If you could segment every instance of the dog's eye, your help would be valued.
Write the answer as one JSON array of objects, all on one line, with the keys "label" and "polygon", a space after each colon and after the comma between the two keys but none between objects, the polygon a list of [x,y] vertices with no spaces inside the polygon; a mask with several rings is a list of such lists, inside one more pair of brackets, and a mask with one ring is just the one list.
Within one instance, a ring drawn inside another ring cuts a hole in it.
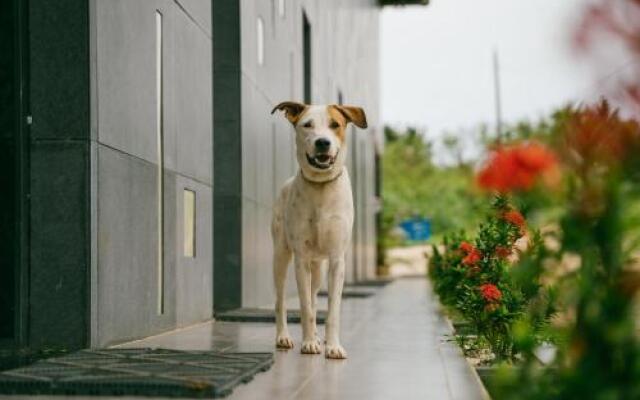
[{"label": "dog's eye", "polygon": [[312,121],[308,121],[303,124],[304,129],[305,128],[311,128],[313,127],[313,123]]},{"label": "dog's eye", "polygon": [[341,126],[340,125],[339,123],[335,121],[331,121],[329,127],[332,129],[337,129]]}]

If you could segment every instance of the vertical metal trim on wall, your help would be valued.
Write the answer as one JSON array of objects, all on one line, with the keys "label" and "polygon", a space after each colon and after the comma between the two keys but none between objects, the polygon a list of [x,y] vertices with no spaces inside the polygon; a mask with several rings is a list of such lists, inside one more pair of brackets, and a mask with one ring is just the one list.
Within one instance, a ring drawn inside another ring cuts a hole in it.
[{"label": "vertical metal trim on wall", "polygon": [[158,173],[158,211],[158,245],[157,288],[158,292],[157,305],[157,310],[158,314],[164,314],[164,208],[164,145],[163,102],[163,16],[161,12],[156,9],[156,112],[156,131],[157,135]]},{"label": "vertical metal trim on wall", "polygon": [[305,11],[302,12],[303,22],[303,58],[304,100],[306,104],[312,104],[312,34],[311,25]]},{"label": "vertical metal trim on wall", "polygon": [[360,268],[360,214],[359,216],[360,208],[360,172],[359,174],[360,165],[358,157],[359,153],[359,142],[357,134],[354,127],[352,125],[350,135],[352,139],[352,153],[353,171],[352,182],[354,211],[354,220],[352,237],[353,259],[353,280],[357,281],[361,279]]}]

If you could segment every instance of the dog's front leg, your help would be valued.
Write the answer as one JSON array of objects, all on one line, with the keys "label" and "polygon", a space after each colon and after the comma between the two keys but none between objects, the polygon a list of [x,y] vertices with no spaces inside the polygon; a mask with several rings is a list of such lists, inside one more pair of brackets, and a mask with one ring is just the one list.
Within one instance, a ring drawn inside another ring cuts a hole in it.
[{"label": "dog's front leg", "polygon": [[289,333],[287,323],[287,315],[285,293],[285,289],[288,265],[291,258],[291,252],[285,247],[276,245],[274,252],[273,273],[274,271],[274,281],[276,292],[275,314],[276,318],[276,348],[289,349],[294,348],[294,343]]},{"label": "dog's front leg", "polygon": [[311,261],[311,307],[313,315],[316,317],[315,322],[313,325],[314,336],[320,344],[320,339],[318,334],[317,325],[317,298],[319,290],[322,284],[322,263],[317,261]]},{"label": "dog's front leg", "polygon": [[311,277],[310,260],[303,259],[295,254],[295,270],[299,297],[300,305],[302,331],[303,335],[303,340],[301,348],[301,352],[305,354],[319,354],[321,351],[320,346],[315,337],[315,316],[312,309],[311,298]]},{"label": "dog's front leg", "polygon": [[344,279],[345,261],[343,256],[334,259],[330,259],[329,264],[329,269],[328,292],[329,296],[328,315],[326,323],[326,342],[325,356],[328,358],[339,359],[343,359],[347,358],[347,353],[341,345],[339,340],[340,320],[340,314],[341,302]]}]

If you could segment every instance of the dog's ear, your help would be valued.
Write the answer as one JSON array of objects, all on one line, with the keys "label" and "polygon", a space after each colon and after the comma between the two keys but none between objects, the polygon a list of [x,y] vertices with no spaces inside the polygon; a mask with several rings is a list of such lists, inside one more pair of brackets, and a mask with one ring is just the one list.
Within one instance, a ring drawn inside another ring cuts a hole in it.
[{"label": "dog's ear", "polygon": [[366,115],[363,109],[359,107],[354,106],[340,105],[335,105],[335,108],[345,117],[348,122],[352,122],[358,127],[363,129],[369,127],[366,119]]},{"label": "dog's ear", "polygon": [[296,102],[287,101],[277,104],[271,112],[271,115],[277,111],[284,111],[286,117],[291,123],[295,125],[304,111],[307,107],[307,105]]}]

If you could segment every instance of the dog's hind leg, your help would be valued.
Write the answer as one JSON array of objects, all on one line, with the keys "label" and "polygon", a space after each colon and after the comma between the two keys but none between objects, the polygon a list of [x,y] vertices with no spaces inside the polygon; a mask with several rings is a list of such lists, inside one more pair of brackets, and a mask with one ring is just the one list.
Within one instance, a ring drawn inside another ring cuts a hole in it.
[{"label": "dog's hind leg", "polygon": [[285,289],[288,266],[291,259],[291,251],[282,244],[278,244],[274,242],[275,246],[274,251],[273,270],[276,293],[276,302],[275,306],[276,326],[277,331],[276,340],[276,348],[290,349],[294,347],[294,343],[288,331],[287,322],[287,315],[285,295]]},{"label": "dog's hind leg", "polygon": [[315,323],[313,326],[314,336],[320,344],[320,341],[317,329],[317,296],[322,284],[322,267],[323,263],[320,261],[312,261],[310,269],[311,269],[311,303],[312,313],[315,318]]}]

